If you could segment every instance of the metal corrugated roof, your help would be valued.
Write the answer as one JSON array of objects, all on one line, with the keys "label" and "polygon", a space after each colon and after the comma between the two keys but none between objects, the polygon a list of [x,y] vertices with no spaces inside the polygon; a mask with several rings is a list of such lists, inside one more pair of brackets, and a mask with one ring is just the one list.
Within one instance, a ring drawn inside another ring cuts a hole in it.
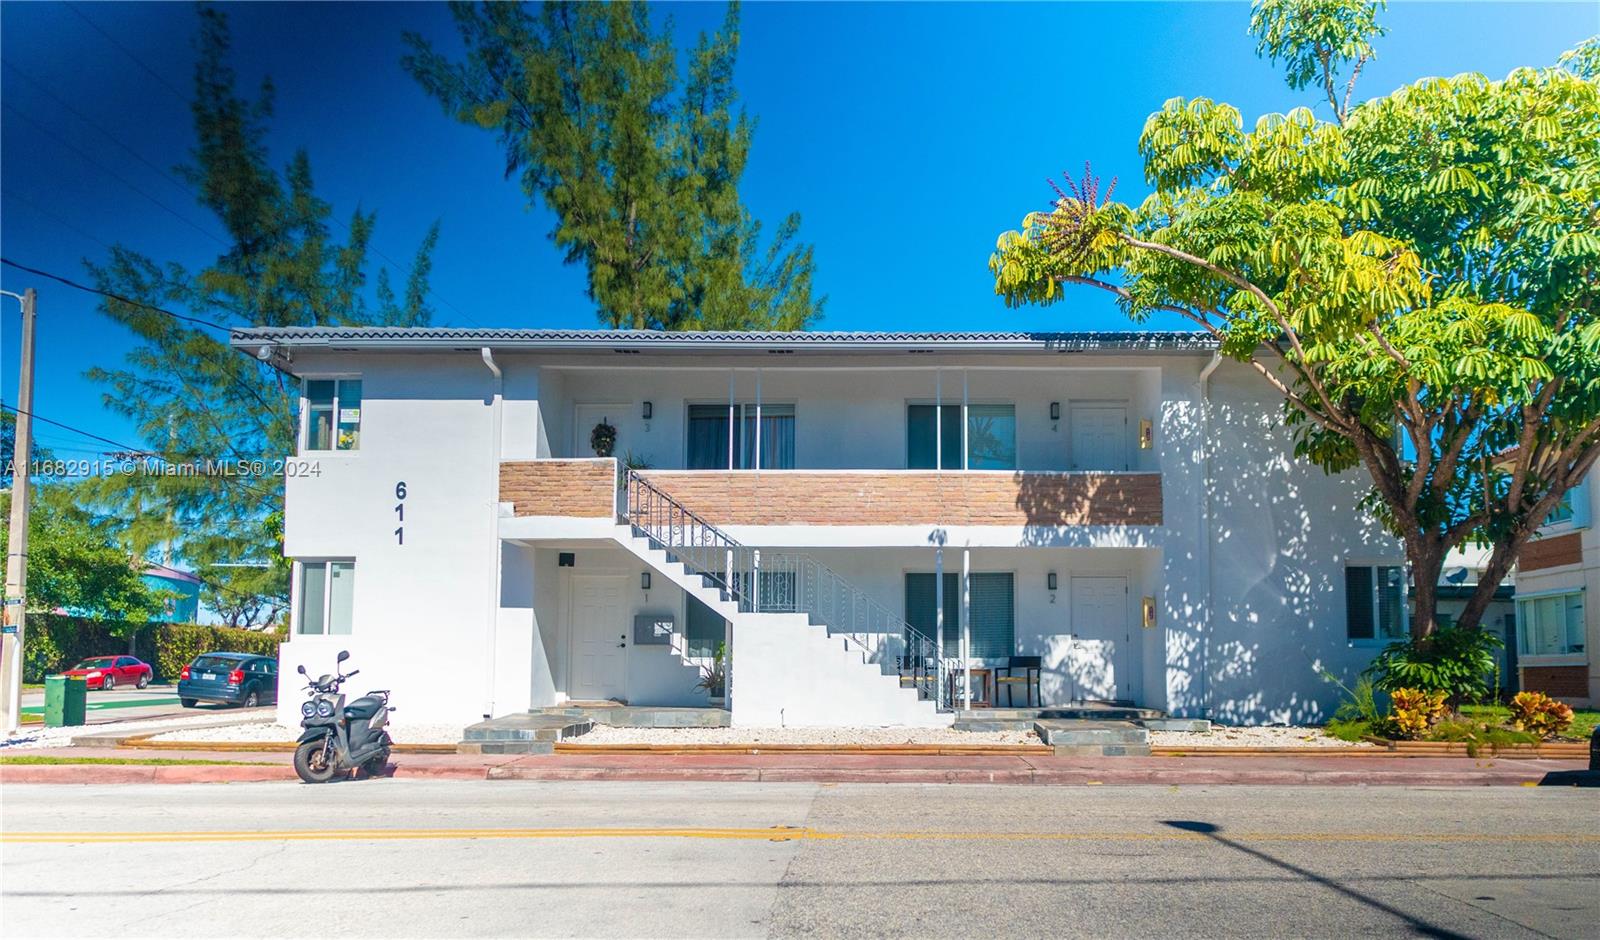
[{"label": "metal corrugated roof", "polygon": [[468,329],[421,327],[264,327],[232,330],[231,343],[236,347],[322,347],[369,350],[455,349],[488,346],[498,349],[729,352],[792,351],[843,352],[851,351],[1016,352],[1212,350],[1217,343],[1204,333],[1171,331],[985,332],[869,332],[847,331],[777,332],[520,329]]}]

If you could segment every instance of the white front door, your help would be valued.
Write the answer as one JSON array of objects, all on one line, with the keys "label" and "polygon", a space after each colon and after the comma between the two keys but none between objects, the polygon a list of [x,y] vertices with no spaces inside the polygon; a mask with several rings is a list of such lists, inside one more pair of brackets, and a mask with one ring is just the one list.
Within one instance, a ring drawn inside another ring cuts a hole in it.
[{"label": "white front door", "polygon": [[1119,404],[1074,404],[1069,411],[1072,468],[1078,470],[1112,471],[1128,469],[1127,408]]},{"label": "white front door", "polygon": [[626,577],[612,575],[598,576],[572,575],[571,582],[570,629],[572,686],[568,694],[571,699],[597,701],[625,698],[628,632],[624,601]]},{"label": "white front door", "polygon": [[1071,582],[1071,645],[1067,663],[1072,699],[1080,701],[1135,700],[1132,649],[1128,611],[1129,599],[1126,577],[1072,577]]},{"label": "white front door", "polygon": [[629,452],[633,405],[624,403],[584,403],[575,405],[574,412],[573,441],[571,453],[576,457],[583,458],[596,456],[591,443],[592,434],[596,426],[603,422],[617,429],[617,436],[612,455],[620,458]]}]

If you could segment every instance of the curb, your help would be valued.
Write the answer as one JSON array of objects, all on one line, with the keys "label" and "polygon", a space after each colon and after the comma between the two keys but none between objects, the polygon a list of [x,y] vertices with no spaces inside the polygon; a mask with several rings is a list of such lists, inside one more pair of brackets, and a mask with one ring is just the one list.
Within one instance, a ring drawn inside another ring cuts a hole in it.
[{"label": "curb", "polygon": [[[45,784],[60,785],[169,784],[286,782],[302,785],[291,765],[276,763],[260,763],[249,765],[94,765],[77,764],[0,766],[0,784],[13,785]],[[391,764],[385,776],[389,778],[409,778],[485,780],[485,768],[480,765],[455,767],[415,767]]]},{"label": "curb", "polygon": [[[293,752],[297,745],[291,742],[229,742],[207,741],[156,741],[151,739],[168,731],[149,735],[119,736],[109,746],[133,749],[229,752]],[[405,754],[456,754],[456,744],[394,744],[390,753]]]},{"label": "curb", "polygon": [[554,744],[554,753],[570,755],[660,755],[713,754],[735,755],[766,754],[936,756],[1053,756],[1054,748],[1048,745],[946,745],[892,744],[880,745],[820,744],[605,744],[587,745],[580,743],[558,742]]}]

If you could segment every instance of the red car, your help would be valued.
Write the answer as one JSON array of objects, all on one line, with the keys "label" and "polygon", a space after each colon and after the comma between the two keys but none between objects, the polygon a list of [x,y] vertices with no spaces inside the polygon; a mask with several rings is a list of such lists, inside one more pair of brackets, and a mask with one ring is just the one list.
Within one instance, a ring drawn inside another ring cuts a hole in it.
[{"label": "red car", "polygon": [[86,688],[110,690],[119,685],[130,684],[142,690],[149,685],[153,677],[153,667],[131,656],[104,656],[84,660],[61,674],[69,676],[80,676],[86,679]]}]

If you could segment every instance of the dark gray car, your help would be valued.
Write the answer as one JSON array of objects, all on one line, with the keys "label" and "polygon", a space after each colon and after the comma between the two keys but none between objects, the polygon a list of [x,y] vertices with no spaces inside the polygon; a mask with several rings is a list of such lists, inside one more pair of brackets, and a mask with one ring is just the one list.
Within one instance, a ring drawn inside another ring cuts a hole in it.
[{"label": "dark gray car", "polygon": [[189,708],[202,701],[223,703],[251,707],[276,703],[278,678],[276,659],[255,654],[227,652],[214,652],[200,655],[182,671],[176,688],[182,707]]}]

